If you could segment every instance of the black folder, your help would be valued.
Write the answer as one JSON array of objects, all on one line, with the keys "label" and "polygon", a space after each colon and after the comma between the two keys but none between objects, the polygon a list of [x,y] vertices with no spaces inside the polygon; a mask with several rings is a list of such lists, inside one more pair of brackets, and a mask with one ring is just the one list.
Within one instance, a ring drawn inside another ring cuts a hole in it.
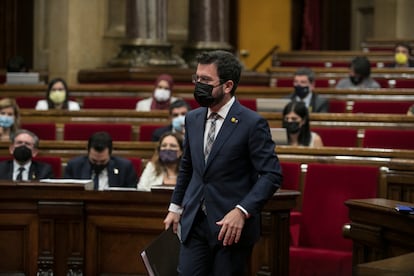
[{"label": "black folder", "polygon": [[141,257],[150,276],[174,276],[178,275],[177,270],[180,247],[180,242],[178,237],[173,231],[171,226],[169,229],[164,231],[144,249],[141,253]]}]

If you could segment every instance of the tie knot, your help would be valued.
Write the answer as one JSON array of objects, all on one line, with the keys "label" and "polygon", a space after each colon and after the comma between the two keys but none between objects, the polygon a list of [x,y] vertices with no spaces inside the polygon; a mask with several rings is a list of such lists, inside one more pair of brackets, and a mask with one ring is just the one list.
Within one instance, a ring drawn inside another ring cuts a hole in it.
[{"label": "tie knot", "polygon": [[22,172],[26,169],[23,167],[21,167],[18,169],[20,173],[21,172]]},{"label": "tie knot", "polygon": [[220,118],[220,115],[218,113],[212,112],[214,113],[211,113],[209,117],[210,117],[211,120],[215,121]]}]

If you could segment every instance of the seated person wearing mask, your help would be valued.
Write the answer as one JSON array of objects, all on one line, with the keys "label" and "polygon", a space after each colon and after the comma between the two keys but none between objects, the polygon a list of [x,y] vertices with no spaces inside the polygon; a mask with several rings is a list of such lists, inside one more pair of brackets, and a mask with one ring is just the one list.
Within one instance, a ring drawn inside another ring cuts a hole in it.
[{"label": "seated person wearing mask", "polygon": [[151,159],[147,164],[143,171],[136,189],[143,191],[150,191],[153,186],[166,185],[172,186],[176,185],[180,162],[183,151],[183,142],[182,137],[179,133],[166,132],[161,136],[156,149]]},{"label": "seated person wearing mask", "polygon": [[21,129],[16,131],[15,135],[12,138],[9,148],[10,153],[13,155],[14,159],[0,162],[0,179],[19,181],[28,181],[49,178],[54,178],[53,174],[52,167],[48,164],[31,160],[38,154],[39,139],[35,134],[27,130]]},{"label": "seated person wearing mask", "polygon": [[46,99],[38,101],[35,108],[37,110],[42,110],[59,109],[64,110],[75,111],[80,110],[80,105],[75,101],[69,100],[70,96],[68,88],[66,82],[60,78],[56,78],[49,82],[48,87],[46,94]]},{"label": "seated person wearing mask", "polygon": [[168,110],[169,106],[173,102],[178,99],[176,97],[172,97],[173,85],[173,77],[167,74],[159,75],[155,83],[155,87],[152,96],[146,99],[141,100],[137,102],[136,107],[136,111],[141,111],[162,110]]},{"label": "seated person wearing mask", "polygon": [[335,88],[344,89],[349,89],[370,88],[381,88],[378,82],[370,77],[371,71],[371,66],[370,62],[367,57],[363,56],[358,56],[351,60],[349,77],[341,79],[337,84]]},{"label": "seated person wearing mask", "polygon": [[315,75],[313,71],[309,68],[304,67],[297,70],[294,75],[293,86],[294,84],[294,93],[288,96],[292,101],[297,102],[304,102],[306,106],[309,110],[309,112],[314,112],[321,113],[328,112],[329,106],[328,99],[322,97],[314,93],[315,85]]},{"label": "seated person wearing mask", "polygon": [[389,67],[400,68],[405,68],[414,67],[414,61],[412,58],[412,49],[411,47],[408,43],[400,42],[395,45],[394,50],[394,58],[395,62]]},{"label": "seated person wearing mask", "polygon": [[288,144],[294,146],[322,147],[323,143],[321,137],[317,133],[310,131],[309,115],[308,110],[303,102],[291,102],[286,105],[283,111],[283,127],[287,129],[288,137]]},{"label": "seated person wearing mask", "polygon": [[76,157],[68,161],[64,174],[64,178],[71,179],[93,179],[94,183],[94,190],[104,190],[110,187],[131,187],[135,188],[137,183],[137,177],[136,172],[131,161],[124,158],[112,156],[112,137],[106,132],[95,132],[89,139],[87,148],[88,150],[88,155]]},{"label": "seated person wearing mask", "polygon": [[153,132],[152,139],[152,141],[159,141],[161,135],[167,132],[180,133],[178,134],[184,135],[184,126],[185,116],[187,112],[191,110],[191,108],[189,104],[185,101],[180,99],[178,99],[171,104],[169,108],[169,115],[171,122],[171,124],[157,129]]}]

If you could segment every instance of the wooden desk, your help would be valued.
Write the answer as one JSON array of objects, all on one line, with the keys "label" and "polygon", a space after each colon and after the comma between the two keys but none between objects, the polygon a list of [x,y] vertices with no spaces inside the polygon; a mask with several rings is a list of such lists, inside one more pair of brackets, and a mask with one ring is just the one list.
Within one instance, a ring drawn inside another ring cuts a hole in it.
[{"label": "wooden desk", "polygon": [[378,199],[350,200],[345,203],[349,210],[349,217],[351,221],[349,225],[344,232],[345,237],[353,239],[353,265],[355,269],[358,264],[365,263],[397,256],[410,253],[414,251],[414,216],[401,214],[395,211],[396,204],[413,204],[403,202],[377,198]]},{"label": "wooden desk", "polygon": [[[101,192],[83,190],[83,186],[72,184],[53,184],[0,182],[0,251],[4,253],[0,259],[0,274],[20,273],[28,275],[49,271],[58,276],[73,273],[77,275],[145,275],[146,271],[139,255],[146,245],[163,230],[163,224],[171,194],[169,190],[146,192],[109,191]],[[295,191],[279,191],[267,204],[263,213],[263,233],[259,244],[255,247],[250,266],[251,276],[260,271],[264,275],[287,275],[289,267],[289,212],[296,204],[296,199],[299,193]]]},{"label": "wooden desk", "polygon": [[410,276],[414,275],[414,253],[411,253],[389,258],[382,260],[357,265],[357,276],[374,276],[381,275],[406,276]]}]

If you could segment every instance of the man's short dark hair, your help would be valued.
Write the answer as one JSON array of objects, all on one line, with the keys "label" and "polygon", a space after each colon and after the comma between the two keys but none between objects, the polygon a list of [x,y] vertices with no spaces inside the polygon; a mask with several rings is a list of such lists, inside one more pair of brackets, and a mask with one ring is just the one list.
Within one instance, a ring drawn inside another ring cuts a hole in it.
[{"label": "man's short dark hair", "polygon": [[310,83],[314,83],[315,79],[315,74],[312,69],[305,67],[304,67],[297,69],[297,70],[294,74],[294,76],[307,76]]},{"label": "man's short dark hair", "polygon": [[169,108],[169,112],[170,116],[172,114],[172,110],[176,108],[186,107],[189,112],[191,110],[191,106],[184,100],[182,99],[178,99],[174,101],[174,102],[170,104]]},{"label": "man's short dark hair", "polygon": [[228,80],[232,80],[234,84],[230,94],[233,96],[240,80],[242,68],[241,64],[237,58],[231,53],[227,51],[221,50],[216,50],[214,51],[210,51],[204,52],[197,56],[197,62],[200,64],[214,64],[217,66],[217,70],[221,85]]},{"label": "man's short dark hair", "polygon": [[368,58],[364,56],[358,56],[353,59],[351,63],[351,67],[355,73],[365,78],[370,76],[371,72],[371,66],[370,62]]},{"label": "man's short dark hair", "polygon": [[395,51],[397,47],[402,47],[407,49],[410,56],[411,54],[412,56],[412,48],[408,42],[397,42],[394,48]]},{"label": "man's short dark hair", "polygon": [[112,137],[106,132],[96,132],[89,138],[88,143],[88,153],[92,147],[96,152],[100,152],[104,151],[107,147],[109,150],[109,154],[111,154],[113,145],[112,141]]}]

